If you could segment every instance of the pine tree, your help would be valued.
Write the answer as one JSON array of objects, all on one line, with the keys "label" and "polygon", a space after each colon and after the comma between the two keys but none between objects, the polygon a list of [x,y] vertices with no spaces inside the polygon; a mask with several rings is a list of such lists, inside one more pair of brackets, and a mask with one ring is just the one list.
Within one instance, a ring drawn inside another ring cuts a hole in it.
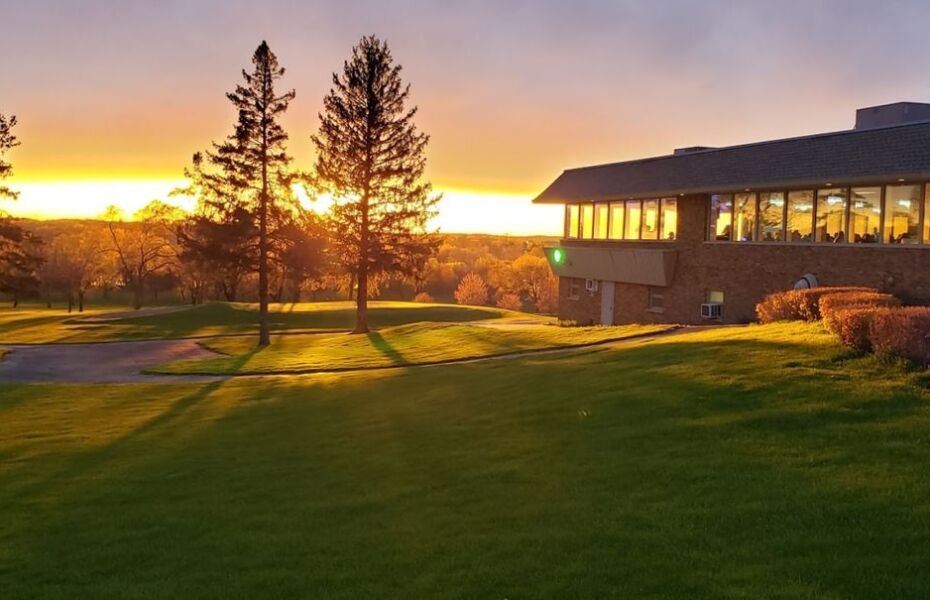
[{"label": "pine tree", "polygon": [[[39,286],[37,271],[42,262],[38,252],[41,241],[38,237],[26,231],[7,214],[0,210],[0,292],[12,295],[14,307],[22,297],[36,293]],[[12,131],[17,122],[15,116],[6,117],[0,113],[0,198],[17,199],[18,193],[1,183],[13,173],[12,165],[5,160],[7,152],[18,146],[19,142]]]},{"label": "pine tree", "polygon": [[[13,135],[12,130],[17,123],[16,116],[7,117],[0,113],[0,182],[12,175],[12,165],[4,160],[6,153],[19,145],[17,138]],[[18,197],[18,193],[3,185],[0,185],[0,199],[4,198],[15,199]]]},{"label": "pine tree", "polygon": [[[243,222],[243,213],[254,218],[257,242],[253,247],[251,237],[242,238],[241,253],[254,251],[259,283],[259,346],[267,346],[270,342],[268,315],[269,289],[269,259],[274,223],[287,221],[300,208],[291,188],[298,176],[290,168],[291,158],[286,151],[287,134],[278,121],[296,95],[292,90],[277,96],[274,85],[286,73],[264,40],[252,55],[252,72],[242,71],[244,82],[226,96],[238,110],[238,119],[234,133],[221,144],[215,144],[205,157],[196,154],[194,167],[186,173],[193,183],[181,193],[191,193],[201,196],[201,212],[216,223],[229,225],[225,228],[215,228],[212,232],[220,238],[230,238],[226,233],[248,229]],[[210,227],[201,227],[201,233],[210,231]]]},{"label": "pine tree", "polygon": [[357,305],[356,333],[368,332],[367,307],[370,278],[383,274],[409,275],[417,271],[438,247],[439,239],[427,231],[428,220],[433,216],[439,197],[432,194],[431,184],[422,181],[426,160],[424,154],[429,138],[418,131],[413,121],[417,108],[406,108],[410,88],[401,81],[401,65],[395,65],[387,44],[373,36],[366,36],[353,48],[350,60],[345,62],[342,74],[333,73],[333,87],[325,97],[319,132],[312,138],[317,150],[316,176],[322,190],[329,192],[335,199],[331,214],[333,229],[332,250],[357,285],[356,299]]}]

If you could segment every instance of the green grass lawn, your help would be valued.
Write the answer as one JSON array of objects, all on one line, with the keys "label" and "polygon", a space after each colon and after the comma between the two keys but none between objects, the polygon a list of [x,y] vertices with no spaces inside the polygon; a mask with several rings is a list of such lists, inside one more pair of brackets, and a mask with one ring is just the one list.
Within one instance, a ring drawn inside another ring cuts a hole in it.
[{"label": "green grass lawn", "polygon": [[352,335],[341,333],[306,336],[279,336],[274,338],[271,347],[256,350],[256,341],[250,337],[218,338],[202,342],[202,346],[229,356],[218,359],[176,362],[150,370],[159,373],[185,374],[290,373],[367,368],[378,368],[444,362],[551,348],[578,346],[658,332],[671,328],[663,325],[633,325],[609,327],[560,327],[553,325],[508,325],[503,327],[474,324],[424,322],[391,327],[364,335]]},{"label": "green grass lawn", "polygon": [[[25,309],[0,309],[0,343],[90,342],[123,339],[153,339],[252,333],[257,331],[257,305],[238,303],[209,303],[168,313],[134,318],[130,310],[126,310],[127,318],[108,322],[87,322],[82,318],[115,311],[111,307],[70,314],[60,309],[29,308]],[[454,305],[375,301],[370,304],[370,324],[375,328],[419,321],[462,322],[490,319],[537,319],[545,322],[547,318],[488,307],[475,307]],[[354,326],[355,308],[352,302],[320,302],[272,305],[270,323],[274,331],[345,330]]]},{"label": "green grass lawn", "polygon": [[348,374],[231,380],[199,385],[0,386],[0,588],[4,599],[33,598],[554,598],[922,598],[930,586],[930,395],[916,374],[847,353],[815,324],[779,324],[675,336],[568,356],[544,355],[507,361]]}]

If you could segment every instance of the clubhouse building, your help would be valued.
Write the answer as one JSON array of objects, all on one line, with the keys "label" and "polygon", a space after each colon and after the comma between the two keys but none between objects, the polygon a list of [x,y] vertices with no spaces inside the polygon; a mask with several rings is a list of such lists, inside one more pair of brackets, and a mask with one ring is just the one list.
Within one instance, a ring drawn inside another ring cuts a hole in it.
[{"label": "clubhouse building", "polygon": [[754,305],[769,292],[821,285],[862,285],[890,292],[910,303],[930,303],[930,104],[905,102],[859,109],[852,130],[719,148],[697,147],[677,149],[672,155],[566,170],[533,201],[565,205],[564,237],[558,247],[546,249],[549,262],[560,281],[560,318],[583,324],[645,322],[705,323],[709,321],[732,323],[754,320]]}]

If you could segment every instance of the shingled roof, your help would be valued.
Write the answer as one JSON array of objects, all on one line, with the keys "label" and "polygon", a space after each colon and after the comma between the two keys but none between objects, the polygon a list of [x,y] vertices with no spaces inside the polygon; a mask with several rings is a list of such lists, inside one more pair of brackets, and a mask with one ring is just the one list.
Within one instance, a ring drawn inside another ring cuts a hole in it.
[{"label": "shingled roof", "polygon": [[826,184],[879,182],[900,178],[909,179],[930,178],[930,120],[881,128],[845,131],[742,145],[566,170],[533,201],[539,203],[557,203],[666,196],[682,194],[735,191],[767,188],[814,187]]}]

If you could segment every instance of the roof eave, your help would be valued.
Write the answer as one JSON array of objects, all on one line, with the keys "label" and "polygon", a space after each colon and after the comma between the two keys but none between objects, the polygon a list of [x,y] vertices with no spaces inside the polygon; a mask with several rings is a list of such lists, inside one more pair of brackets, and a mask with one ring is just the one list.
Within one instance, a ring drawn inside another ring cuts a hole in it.
[{"label": "roof eave", "polygon": [[748,190],[753,191],[776,190],[792,188],[818,188],[870,184],[887,184],[893,180],[902,179],[904,183],[912,183],[916,180],[930,180],[930,171],[916,172],[888,172],[877,175],[850,177],[837,176],[831,179],[821,178],[813,179],[778,180],[763,183],[753,182],[735,183],[717,186],[702,186],[674,189],[659,189],[633,193],[629,192],[571,197],[548,193],[553,184],[532,200],[533,204],[564,204],[578,202],[592,202],[618,200],[653,198],[714,193],[734,193]]}]

